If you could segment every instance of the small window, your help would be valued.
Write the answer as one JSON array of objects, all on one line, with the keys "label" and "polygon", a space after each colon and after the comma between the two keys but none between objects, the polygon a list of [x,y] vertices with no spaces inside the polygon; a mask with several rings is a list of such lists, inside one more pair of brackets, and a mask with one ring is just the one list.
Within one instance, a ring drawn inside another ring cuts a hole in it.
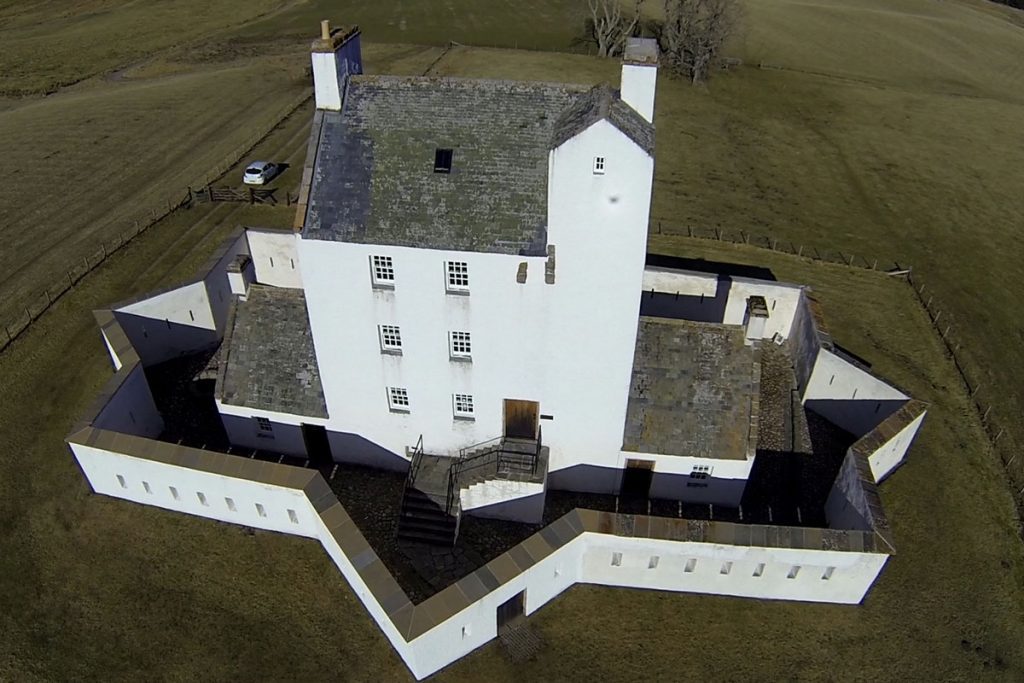
[{"label": "small window", "polygon": [[225,502],[228,509],[232,512],[237,512],[236,506],[232,498],[226,496]]},{"label": "small window", "polygon": [[765,563],[758,563],[753,572],[753,577],[762,577],[765,567]]},{"label": "small window", "polygon": [[472,355],[471,335],[469,332],[457,331],[452,331],[449,336],[450,346],[450,356],[454,359],[470,359]]},{"label": "small window", "polygon": [[690,573],[694,572],[696,566],[697,560],[692,558],[688,559],[684,567],[684,572]]},{"label": "small window", "polygon": [[447,285],[447,291],[452,292],[464,293],[469,291],[468,262],[446,261]]},{"label": "small window", "polygon": [[621,566],[622,558],[622,552],[612,552],[611,565],[614,566]]},{"label": "small window", "polygon": [[256,510],[259,517],[263,518],[267,517],[266,511],[263,505],[259,503],[255,503]]},{"label": "small window", "polygon": [[287,511],[289,519],[290,519],[291,523],[296,524],[299,522],[298,517],[296,511],[292,509],[288,509]]},{"label": "small window", "polygon": [[400,330],[399,326],[387,325],[378,326],[381,351],[387,353],[401,353],[402,349],[402,342]]},{"label": "small window", "polygon": [[800,566],[792,566],[787,576],[788,579],[795,579],[799,573],[801,568]]},{"label": "small window", "polygon": [[660,560],[659,556],[651,556],[649,560],[648,567],[650,569],[656,569],[658,566]]},{"label": "small window", "polygon": [[259,432],[269,434],[273,433],[273,427],[271,422],[268,418],[262,417],[256,417],[255,420],[256,420]]},{"label": "small window", "polygon": [[711,471],[710,466],[704,465],[695,465],[690,474],[690,478],[696,480],[704,480],[709,478]]},{"label": "small window", "polygon": [[121,475],[116,475],[116,478],[119,484],[122,488],[127,488],[125,478]]},{"label": "small window", "polygon": [[174,500],[180,500],[180,497],[177,489],[173,486],[169,486],[169,490],[171,495]]},{"label": "small window", "polygon": [[456,419],[475,419],[473,396],[468,394],[453,394],[453,414]]},{"label": "small window", "polygon": [[434,172],[447,174],[451,172],[453,157],[453,149],[437,148],[435,152]]},{"label": "small window", "polygon": [[605,174],[605,157],[601,156],[595,156],[593,164],[593,174]]},{"label": "small window", "polygon": [[377,287],[393,287],[395,280],[393,261],[392,257],[375,255],[371,257],[371,268],[372,284]]},{"label": "small window", "polygon": [[407,389],[398,387],[388,387],[388,397],[390,410],[398,412],[409,412],[410,404]]},{"label": "small window", "polygon": [[462,632],[462,637],[464,638],[468,637],[471,633],[471,629],[470,625],[464,625],[461,630]]},{"label": "small window", "polygon": [[208,503],[205,494],[201,492],[197,492],[197,499],[199,500],[200,504],[204,506],[208,506]]},{"label": "small window", "polygon": [[151,487],[149,483],[145,481],[142,482],[142,483],[144,490],[147,494],[152,494],[152,492]]},{"label": "small window", "polygon": [[720,571],[721,574],[726,575],[730,574],[733,564],[730,560],[722,564]]},{"label": "small window", "polygon": [[827,567],[824,571],[821,577],[822,580],[830,580],[834,572],[835,567]]}]

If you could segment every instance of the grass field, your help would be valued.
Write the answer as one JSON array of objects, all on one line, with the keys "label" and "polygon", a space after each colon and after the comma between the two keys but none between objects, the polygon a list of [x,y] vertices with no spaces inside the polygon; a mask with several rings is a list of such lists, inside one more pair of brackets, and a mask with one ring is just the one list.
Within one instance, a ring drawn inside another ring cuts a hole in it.
[{"label": "grass field", "polygon": [[[1024,330],[1016,309],[1022,275],[1024,118],[1022,13],[978,1],[878,0],[791,2],[748,3],[748,32],[731,49],[748,64],[698,89],[661,77],[657,105],[658,146],[653,221],[666,231],[691,225],[766,233],[793,242],[911,263],[939,300],[998,415],[1024,413]],[[289,223],[287,210],[208,206],[177,213],[116,254],[0,358],[0,680],[164,678],[403,680],[406,671],[318,546],[92,496],[61,441],[68,426],[110,373],[89,309],[189,276],[233,224]],[[655,250],[770,266],[781,278],[815,285],[838,340],[933,408],[909,463],[881,488],[899,548],[861,609],[577,587],[543,610],[534,620],[548,644],[538,660],[513,671],[493,645],[442,672],[441,680],[831,679],[1024,680],[1024,559],[1005,482],[949,361],[905,285],[879,275],[726,245],[656,235]],[[167,2],[149,15],[143,3],[0,2],[0,60],[7,88],[39,88],[131,66],[119,81],[93,77],[48,99],[0,100],[0,146],[15,162],[0,204],[1,302],[24,287],[27,272],[57,272],[64,255],[85,248],[119,205],[136,207],[159,190],[221,162],[208,141],[237,133],[239,117],[269,115],[262,102],[296,93],[308,40],[322,17],[363,25],[369,69],[420,74],[441,50],[383,43],[463,42],[567,49],[579,25],[576,2],[449,0],[443,3],[296,2],[283,5]],[[577,56],[456,49],[434,66],[435,74],[617,82],[618,65]],[[302,160],[303,116],[283,124],[254,155],[288,160],[290,185]],[[31,41],[47,26],[79,55],[25,67]],[[76,164],[92,156],[108,162],[88,193]],[[165,23],[166,33],[126,31],[154,16]],[[1016,423],[1000,444],[1024,444],[1024,431]],[[116,47],[95,39],[116,36]]]}]

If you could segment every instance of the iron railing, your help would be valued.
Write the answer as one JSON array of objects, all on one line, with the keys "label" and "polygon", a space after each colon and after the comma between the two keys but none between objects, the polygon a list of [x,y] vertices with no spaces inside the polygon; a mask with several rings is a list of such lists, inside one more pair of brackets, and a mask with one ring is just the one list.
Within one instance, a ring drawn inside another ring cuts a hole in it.
[{"label": "iron railing", "polygon": [[[530,474],[535,476],[542,447],[542,430],[538,427],[533,453],[513,452],[506,452],[505,447],[507,440],[504,436],[498,437],[461,449],[459,458],[449,466],[446,499],[446,514],[455,515],[455,508],[459,498],[460,480],[466,472],[484,467],[493,467],[495,472],[499,472],[504,464],[514,464],[521,467],[525,459],[529,459]],[[472,455],[467,455],[474,451],[480,451]]]},{"label": "iron railing", "polygon": [[409,489],[413,484],[415,480],[422,461],[424,452],[423,445],[423,437],[421,434],[413,451],[412,456],[410,460],[410,464],[405,483],[403,493]]}]

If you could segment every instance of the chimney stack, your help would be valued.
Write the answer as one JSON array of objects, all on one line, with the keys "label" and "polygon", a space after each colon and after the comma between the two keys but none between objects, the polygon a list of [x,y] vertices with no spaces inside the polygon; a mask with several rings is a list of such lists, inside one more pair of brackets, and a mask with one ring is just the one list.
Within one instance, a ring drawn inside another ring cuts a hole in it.
[{"label": "chimney stack", "polygon": [[620,98],[649,122],[653,122],[656,84],[658,65],[658,42],[652,38],[629,38],[623,53],[623,61],[620,85]]},{"label": "chimney stack", "polygon": [[766,325],[769,317],[769,311],[765,297],[758,295],[748,297],[746,307],[744,324],[746,328],[745,337],[748,342],[756,341],[764,338]]},{"label": "chimney stack", "polygon": [[329,20],[321,20],[320,25],[320,36],[311,45],[311,57],[316,105],[318,109],[340,111],[342,104],[348,76],[362,73],[360,33],[357,25],[344,29],[332,29]]}]

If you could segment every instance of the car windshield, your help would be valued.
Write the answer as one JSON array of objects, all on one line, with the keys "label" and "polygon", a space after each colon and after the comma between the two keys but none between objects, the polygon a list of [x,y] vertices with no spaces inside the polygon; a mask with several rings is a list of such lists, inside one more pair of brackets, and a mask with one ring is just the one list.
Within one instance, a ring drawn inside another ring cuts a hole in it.
[{"label": "car windshield", "polygon": [[262,167],[252,166],[253,167],[249,167],[246,171],[247,174],[259,174],[263,171]]}]

